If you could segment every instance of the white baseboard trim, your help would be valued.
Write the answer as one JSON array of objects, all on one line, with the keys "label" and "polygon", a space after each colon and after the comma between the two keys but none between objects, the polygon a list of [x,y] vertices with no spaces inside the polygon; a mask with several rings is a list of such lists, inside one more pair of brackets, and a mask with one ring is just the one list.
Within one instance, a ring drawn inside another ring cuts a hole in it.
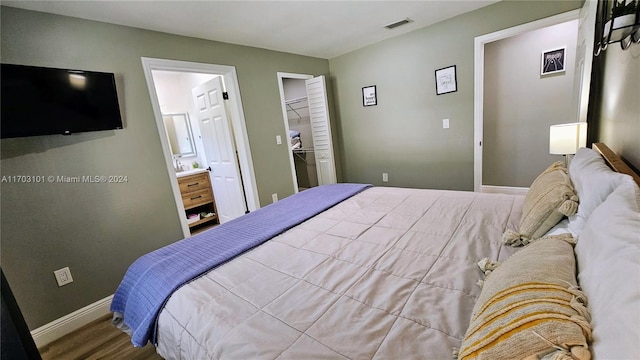
[{"label": "white baseboard trim", "polygon": [[31,334],[37,347],[39,348],[52,342],[109,313],[113,295],[107,297],[82,308],[62,317],[31,331]]},{"label": "white baseboard trim", "polygon": [[514,195],[526,195],[529,188],[521,187],[494,186],[486,185],[482,185],[480,191],[480,192],[485,193],[498,193]]}]

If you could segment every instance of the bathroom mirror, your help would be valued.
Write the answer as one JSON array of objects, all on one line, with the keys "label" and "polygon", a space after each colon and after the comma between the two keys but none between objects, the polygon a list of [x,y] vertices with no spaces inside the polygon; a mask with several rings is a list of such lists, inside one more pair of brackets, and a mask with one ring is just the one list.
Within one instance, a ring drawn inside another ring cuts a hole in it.
[{"label": "bathroom mirror", "polygon": [[189,119],[188,114],[184,113],[178,113],[174,114],[163,114],[163,120],[167,134],[172,153],[174,157],[192,156],[196,155],[195,145]]}]

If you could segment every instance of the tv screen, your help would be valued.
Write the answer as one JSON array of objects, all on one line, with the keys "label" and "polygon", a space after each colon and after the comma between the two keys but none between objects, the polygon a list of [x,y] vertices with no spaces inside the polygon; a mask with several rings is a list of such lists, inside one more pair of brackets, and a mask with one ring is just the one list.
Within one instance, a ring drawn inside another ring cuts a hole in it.
[{"label": "tv screen", "polygon": [[113,73],[38,67],[8,64],[1,64],[0,72],[1,96],[0,138],[8,138],[55,134],[69,134],[82,132],[118,129],[123,128]]}]

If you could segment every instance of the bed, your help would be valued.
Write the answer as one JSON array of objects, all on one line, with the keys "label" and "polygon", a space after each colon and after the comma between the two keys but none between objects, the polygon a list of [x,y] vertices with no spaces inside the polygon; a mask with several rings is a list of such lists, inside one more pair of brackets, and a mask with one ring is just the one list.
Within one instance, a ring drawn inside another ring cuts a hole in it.
[{"label": "bed", "polygon": [[[153,342],[161,356],[168,359],[509,359],[640,359],[640,210],[640,190],[631,176],[613,172],[595,150],[581,148],[568,169],[556,162],[535,180],[526,196],[437,190],[374,187],[360,184],[340,184],[310,189],[220,226],[141,257],[129,269],[115,295],[112,305],[115,325],[130,334],[135,347]],[[609,156],[613,156],[604,144],[598,146]]]}]

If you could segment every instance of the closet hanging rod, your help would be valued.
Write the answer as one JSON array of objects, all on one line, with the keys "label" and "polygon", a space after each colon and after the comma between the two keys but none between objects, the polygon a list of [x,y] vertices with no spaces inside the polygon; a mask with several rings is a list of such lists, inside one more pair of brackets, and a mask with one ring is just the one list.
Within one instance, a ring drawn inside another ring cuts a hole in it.
[{"label": "closet hanging rod", "polygon": [[293,154],[303,161],[305,163],[307,163],[306,156],[307,153],[312,153],[314,152],[313,148],[298,148],[296,149],[292,149]]},{"label": "closet hanging rod", "polygon": [[305,153],[314,152],[314,149],[312,148],[306,148],[302,147],[300,148],[293,149],[291,150],[295,153]]}]

